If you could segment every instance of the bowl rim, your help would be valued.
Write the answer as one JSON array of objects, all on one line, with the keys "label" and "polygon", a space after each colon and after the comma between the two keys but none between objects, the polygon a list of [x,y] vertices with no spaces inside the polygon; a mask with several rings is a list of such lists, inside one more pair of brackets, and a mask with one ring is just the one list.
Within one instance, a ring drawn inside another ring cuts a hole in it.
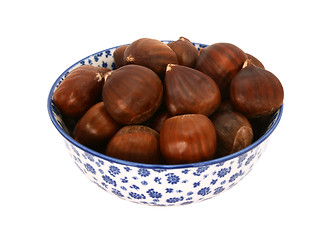
[{"label": "bowl rim", "polygon": [[[228,161],[244,154],[245,153],[250,151],[259,145],[267,139],[274,131],[279,123],[281,119],[283,113],[284,103],[280,107],[275,114],[276,114],[274,121],[270,128],[257,140],[247,147],[239,151],[232,154],[226,156],[205,161],[201,162],[184,164],[166,165],[138,163],[120,159],[115,158],[102,154],[87,147],[81,144],[72,138],[60,125],[56,120],[53,113],[52,108],[52,98],[54,91],[61,79],[72,67],[76,66],[82,62],[82,61],[100,53],[114,49],[126,44],[121,45],[105,49],[89,55],[73,64],[64,71],[56,80],[53,84],[50,90],[47,101],[47,105],[48,113],[52,122],[55,127],[63,137],[73,145],[90,154],[96,157],[104,160],[110,162],[123,165],[134,167],[152,169],[176,169],[189,168],[200,167],[217,164]],[[197,44],[201,46],[209,46],[201,43],[194,43],[192,44]],[[162,42],[170,42],[172,41],[166,40],[162,40]]]}]

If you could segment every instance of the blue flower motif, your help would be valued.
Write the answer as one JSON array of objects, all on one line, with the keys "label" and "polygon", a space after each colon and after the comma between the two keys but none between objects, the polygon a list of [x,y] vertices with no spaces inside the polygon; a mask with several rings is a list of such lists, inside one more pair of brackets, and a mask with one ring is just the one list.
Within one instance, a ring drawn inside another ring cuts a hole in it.
[{"label": "blue flower motif", "polygon": [[155,182],[159,184],[163,184],[161,182],[161,178],[157,177],[155,177],[154,179],[154,183]]},{"label": "blue flower motif", "polygon": [[85,154],[83,154],[85,158],[86,158],[92,162],[94,162],[95,161],[93,155],[89,154],[91,153],[85,152],[83,153]]},{"label": "blue flower motif", "polygon": [[112,62],[111,67],[112,70],[115,70],[116,68],[116,66],[114,62]]},{"label": "blue flower motif", "polygon": [[187,193],[187,197],[188,196],[195,194],[191,191]]},{"label": "blue flower motif", "polygon": [[166,189],[166,193],[172,193],[173,192],[173,188],[166,188],[165,191]]},{"label": "blue flower motif", "polygon": [[121,186],[120,188],[125,191],[127,191],[127,188],[125,186]]},{"label": "blue flower motif", "polygon": [[105,53],[105,58],[109,58],[107,57],[113,55],[111,54],[111,50],[106,50]]},{"label": "blue flower motif", "polygon": [[148,183],[147,181],[142,181],[141,184],[145,186],[149,184]]},{"label": "blue flower motif", "polygon": [[139,194],[132,192],[131,193],[130,191],[129,196],[136,199],[145,199],[146,198],[143,194]]},{"label": "blue flower motif", "polygon": [[175,203],[183,200],[185,198],[181,197],[179,198],[175,197],[174,198],[170,198],[165,201],[168,203]]},{"label": "blue flower motif", "polygon": [[190,173],[190,170],[188,169],[186,169],[181,172],[184,174],[188,174],[189,171]]},{"label": "blue flower motif", "polygon": [[246,165],[250,164],[251,161],[255,158],[255,154],[254,154],[250,156],[245,163],[245,166],[248,166]]},{"label": "blue flower motif", "polygon": [[128,172],[132,170],[130,167],[124,167],[124,169]]},{"label": "blue flower motif", "polygon": [[138,186],[134,184],[135,185],[131,185],[130,188],[138,190],[141,188],[139,187]]},{"label": "blue flower motif", "polygon": [[223,177],[227,174],[230,173],[231,169],[231,167],[227,168],[222,168],[222,169],[218,171],[218,177],[222,178]]},{"label": "blue flower motif", "polygon": [[70,144],[71,148],[77,156],[81,156],[80,155],[76,148],[72,145],[71,146]]},{"label": "blue flower motif", "polygon": [[93,65],[93,63],[89,58],[88,63],[89,65]]},{"label": "blue flower motif", "polygon": [[121,177],[121,182],[124,183],[128,183],[128,178],[126,177],[122,178]]},{"label": "blue flower motif", "polygon": [[226,182],[226,180],[224,180],[219,184],[224,185]]},{"label": "blue flower motif", "polygon": [[173,173],[169,173],[164,176],[167,176],[167,182],[171,184],[177,184],[179,181],[180,179],[181,178]]},{"label": "blue flower motif", "polygon": [[204,196],[209,194],[210,192],[211,194],[211,191],[209,187],[205,187],[201,189],[200,189],[197,194],[200,195]]},{"label": "blue flower motif", "polygon": [[216,167],[219,167],[224,165],[224,162],[221,162],[217,164],[216,163]]},{"label": "blue flower motif", "polygon": [[105,183],[103,182],[100,184],[106,188],[108,188],[108,185]]},{"label": "blue flower motif", "polygon": [[209,184],[214,185],[217,183],[218,179],[212,179],[211,183]]},{"label": "blue flower motif", "polygon": [[197,168],[196,172],[193,173],[193,175],[198,176],[202,175],[200,174],[206,171],[209,167],[210,166],[203,166],[198,168]]},{"label": "blue flower motif", "polygon": [[184,191],[180,190],[176,190],[177,193],[182,193]]},{"label": "blue flower motif", "polygon": [[189,181],[187,180],[186,179],[181,182],[183,183],[187,183]]},{"label": "blue flower motif", "polygon": [[102,177],[105,182],[112,185],[116,187],[117,186],[116,181],[112,179],[108,176],[107,175],[103,175]]},{"label": "blue flower motif", "polygon": [[107,68],[108,67],[108,63],[107,63],[103,61],[102,62],[102,66],[103,68]]},{"label": "blue flower motif", "polygon": [[85,65],[85,61],[83,60],[79,62],[81,65]]},{"label": "blue flower motif", "polygon": [[150,175],[150,171],[144,168],[140,168],[138,171],[138,174],[142,177],[146,177]]},{"label": "blue flower motif", "polygon": [[236,173],[234,174],[230,177],[229,182],[231,182],[235,181],[238,176],[239,176],[239,173]]},{"label": "blue flower motif", "polygon": [[195,188],[199,186],[200,186],[200,180],[199,182],[194,182],[193,184],[194,189]]},{"label": "blue flower motif", "polygon": [[162,194],[156,191],[154,191],[153,187],[151,190],[150,188],[147,192],[151,198],[161,198],[162,196]]},{"label": "blue flower motif", "polygon": [[214,193],[215,195],[220,193],[225,190],[225,188],[221,186],[217,188],[214,190]]},{"label": "blue flower motif", "polygon": [[110,175],[112,175],[114,178],[115,176],[120,174],[120,171],[118,167],[114,166],[110,166],[108,171]]},{"label": "blue flower motif", "polygon": [[167,171],[166,169],[154,169],[152,170],[159,173]]},{"label": "blue flower motif", "polygon": [[88,163],[84,164],[84,165],[87,171],[91,172],[92,174],[96,174],[96,173],[95,169],[89,164]]},{"label": "blue flower motif", "polygon": [[242,167],[242,164],[245,159],[246,159],[247,155],[247,153],[246,153],[242,154],[242,155],[238,157],[238,165],[239,163],[238,168]]},{"label": "blue flower motif", "polygon": [[124,197],[124,195],[118,190],[113,188],[112,191],[112,193],[118,196],[119,197]]},{"label": "blue flower motif", "polygon": [[101,169],[99,169],[99,172],[102,174],[104,174],[104,171]]},{"label": "blue flower motif", "polygon": [[104,165],[104,161],[99,159],[98,162],[102,165]]}]

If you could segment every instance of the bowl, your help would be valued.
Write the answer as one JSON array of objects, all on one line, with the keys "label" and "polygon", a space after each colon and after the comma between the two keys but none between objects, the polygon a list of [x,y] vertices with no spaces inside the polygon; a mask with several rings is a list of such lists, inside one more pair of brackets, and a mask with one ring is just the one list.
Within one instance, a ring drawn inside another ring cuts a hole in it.
[{"label": "bowl", "polygon": [[[115,69],[115,65],[113,59],[113,52],[120,46],[116,46],[90,55],[77,62],[62,73],[54,83],[50,91],[47,103],[48,113],[53,124],[63,138],[64,142],[71,157],[76,165],[87,178],[103,190],[120,198],[136,203],[157,206],[169,206],[184,205],[204,201],[220,194],[233,187],[249,173],[262,155],[266,148],[271,135],[276,128],[282,116],[283,106],[275,113],[265,133],[249,146],[237,152],[227,156],[207,161],[192,164],[172,165],[154,165],[131,162],[110,157],[102,154],[82,145],[73,139],[52,99],[54,91],[65,78],[70,71],[79,66],[84,64]],[[198,49],[208,46],[204,44],[193,43]],[[167,44],[170,41],[162,41]]]}]

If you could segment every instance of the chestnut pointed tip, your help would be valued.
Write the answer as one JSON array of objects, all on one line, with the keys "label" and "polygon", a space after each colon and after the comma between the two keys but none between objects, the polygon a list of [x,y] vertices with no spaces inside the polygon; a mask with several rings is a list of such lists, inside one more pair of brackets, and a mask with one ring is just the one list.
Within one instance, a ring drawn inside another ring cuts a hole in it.
[{"label": "chestnut pointed tip", "polygon": [[176,66],[176,64],[168,64],[166,68],[166,72],[167,72],[171,71],[172,67]]},{"label": "chestnut pointed tip", "polygon": [[106,73],[105,73],[103,77],[104,82],[106,82],[109,77],[112,73],[114,71],[110,71]]},{"label": "chestnut pointed tip", "polygon": [[242,69],[247,67],[250,66],[255,66],[252,61],[251,59],[246,59],[242,67]]},{"label": "chestnut pointed tip", "polygon": [[129,63],[133,63],[135,60],[136,59],[132,56],[130,55],[126,57],[126,62]]}]

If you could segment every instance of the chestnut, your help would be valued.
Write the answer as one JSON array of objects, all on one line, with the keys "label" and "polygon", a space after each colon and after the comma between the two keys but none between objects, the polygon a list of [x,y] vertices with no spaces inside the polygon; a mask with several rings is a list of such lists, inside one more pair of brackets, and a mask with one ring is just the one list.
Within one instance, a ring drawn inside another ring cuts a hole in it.
[{"label": "chestnut", "polygon": [[125,65],[116,70],[110,71],[105,77],[106,80],[104,85],[102,95],[105,107],[110,116],[117,122],[125,125],[142,123],[149,119],[155,112],[161,104],[163,91],[163,86],[159,77],[149,68],[139,65]]},{"label": "chestnut", "polygon": [[214,112],[219,107],[221,99],[220,91],[216,83],[207,75],[195,69],[189,67],[173,64],[168,64],[165,76],[164,83],[165,94],[164,97],[165,105],[169,112],[172,116],[181,114],[194,113],[203,114],[208,116]]},{"label": "chestnut", "polygon": [[93,147],[98,145],[107,144],[110,138],[118,131],[120,127],[110,116],[107,112],[104,107],[104,102],[99,102],[90,108],[82,117],[77,123],[74,129],[73,134],[73,138],[80,143],[88,147]]},{"label": "chestnut", "polygon": [[124,65],[124,53],[126,49],[129,46],[127,45],[123,45],[121,46],[120,46],[114,51],[113,56],[114,61],[116,69],[117,68],[118,68]]},{"label": "chestnut", "polygon": [[172,50],[176,53],[179,65],[181,65],[189,67],[194,68],[199,52],[196,47],[195,47],[191,41],[184,37],[180,37],[177,41],[174,41],[167,44]]},{"label": "chestnut", "polygon": [[163,157],[168,164],[179,164],[194,163],[212,159],[215,153],[217,144],[215,127],[207,116],[200,114],[186,114],[172,117],[167,119],[162,126],[160,133],[160,149]]},{"label": "chestnut", "polygon": [[98,68],[93,66],[87,65],[82,65],[72,70],[66,77],[58,87],[55,91],[53,95],[53,100],[56,106],[61,113],[66,116],[75,119],[80,119],[87,110],[101,99],[101,93],[103,85],[103,75],[100,73]]},{"label": "chestnut", "polygon": [[252,143],[253,137],[253,132],[252,127],[250,123],[246,117],[240,113],[231,111],[224,111],[216,113],[210,117],[215,127],[217,136],[217,151],[218,157],[220,157],[228,155],[238,151],[248,146]]},{"label": "chestnut", "polygon": [[283,103],[284,93],[282,85],[277,77],[272,73],[264,69],[257,67],[250,63],[249,65],[247,60],[245,63],[246,67],[242,68],[232,80],[230,86],[230,99],[234,109],[239,112],[243,113],[246,117],[251,118],[256,118],[269,115],[276,111]]},{"label": "chestnut", "polygon": [[160,41],[155,39],[145,38],[141,38],[131,43],[125,50],[124,55],[125,64],[136,64],[145,66],[153,70],[159,77],[163,77],[165,72],[166,66],[170,63],[178,63],[177,57],[174,51],[166,44]]},{"label": "chestnut", "polygon": [[265,68],[261,61],[257,59],[257,58],[250,54],[246,53],[248,61],[249,60],[250,60],[252,64],[260,68],[265,69]]},{"label": "chestnut", "polygon": [[159,134],[154,130],[146,126],[140,125],[130,125],[122,128],[112,137],[107,146],[106,151],[106,155],[124,160],[136,162],[141,163],[154,164],[158,164],[162,163],[161,160],[160,150],[159,143]]},{"label": "chestnut", "polygon": [[237,73],[242,67],[247,57],[246,55],[241,49],[234,45],[229,43],[215,43],[205,48],[201,49],[199,56],[196,63],[196,69],[206,74],[212,78],[218,85],[222,94],[224,95],[228,87],[231,80]]}]

